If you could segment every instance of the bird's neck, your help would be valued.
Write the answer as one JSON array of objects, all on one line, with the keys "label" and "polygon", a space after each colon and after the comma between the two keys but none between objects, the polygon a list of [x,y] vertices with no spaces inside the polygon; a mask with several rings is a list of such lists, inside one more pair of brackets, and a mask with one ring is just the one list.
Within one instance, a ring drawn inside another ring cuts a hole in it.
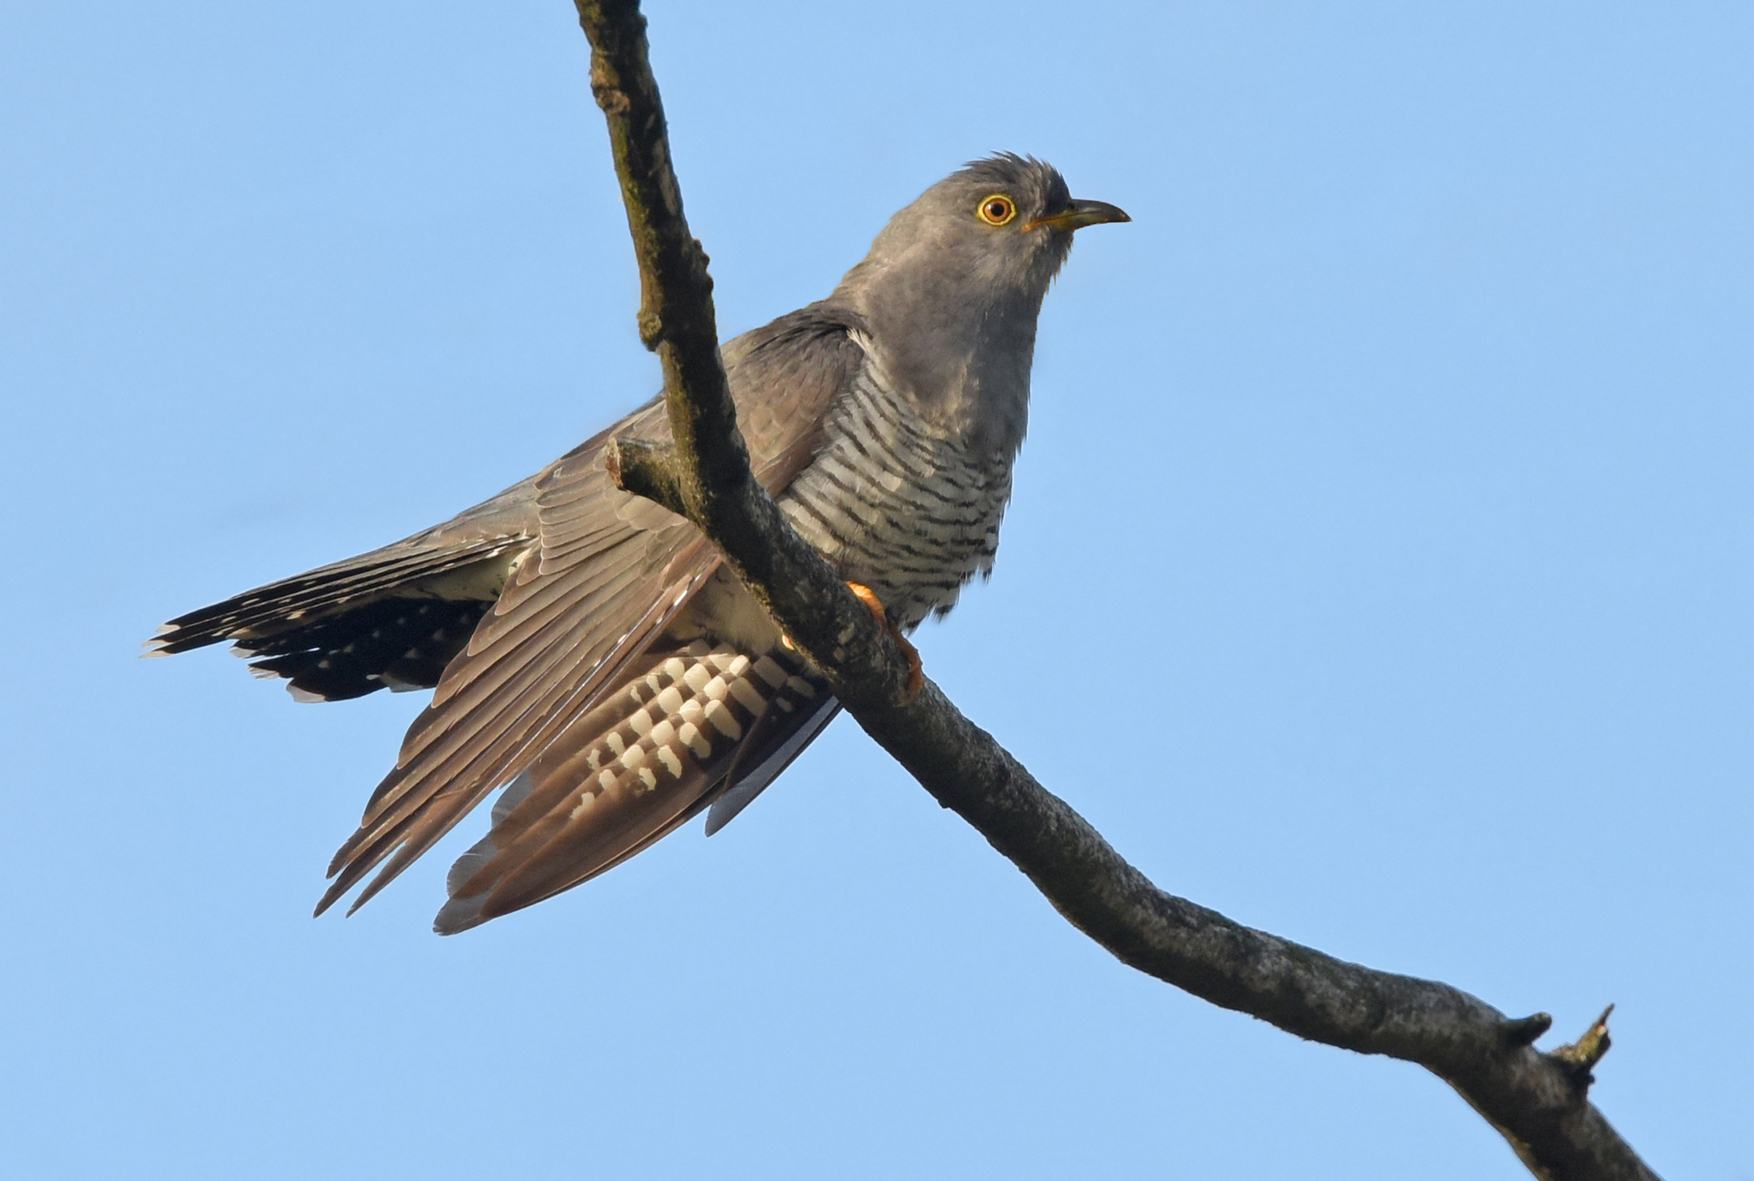
[{"label": "bird's neck", "polygon": [[868,344],[893,387],[926,420],[973,452],[997,455],[1007,462],[1016,454],[1026,431],[1031,369],[1040,298],[979,305],[962,300],[938,299],[915,283],[900,291],[888,291],[878,282],[857,293],[856,308],[869,330]]}]

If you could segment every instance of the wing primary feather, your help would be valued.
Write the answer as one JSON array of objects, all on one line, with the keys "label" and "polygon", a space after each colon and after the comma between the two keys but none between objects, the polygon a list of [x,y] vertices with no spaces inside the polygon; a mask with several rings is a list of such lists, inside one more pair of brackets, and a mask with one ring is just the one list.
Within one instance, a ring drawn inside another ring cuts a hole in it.
[{"label": "wing primary feather", "polygon": [[[444,835],[493,788],[524,771],[526,763],[578,714],[588,711],[631,660],[636,659],[698,589],[719,559],[705,544],[693,548],[704,564],[670,592],[651,600],[646,612],[580,684],[568,684],[565,677],[550,681],[545,692],[535,685],[535,701],[521,701],[516,717],[508,719],[500,707],[436,761],[415,760],[392,771],[381,786],[364,821],[331,861],[330,875],[335,878],[318,905],[322,913],[382,862],[383,868],[352,905],[349,914],[383,888]],[[515,727],[534,713],[536,720],[521,730]]]}]

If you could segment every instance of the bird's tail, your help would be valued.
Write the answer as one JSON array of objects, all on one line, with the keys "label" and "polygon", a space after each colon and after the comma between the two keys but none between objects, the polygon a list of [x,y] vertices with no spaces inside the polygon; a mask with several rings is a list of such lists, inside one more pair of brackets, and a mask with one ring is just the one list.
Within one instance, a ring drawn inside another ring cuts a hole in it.
[{"label": "bird's tail", "polygon": [[781,644],[755,657],[726,644],[699,640],[651,649],[624,685],[571,725],[506,789],[494,807],[490,833],[457,860],[447,879],[450,898],[433,924],[441,935],[458,932],[578,885],[639,852],[728,793],[737,796],[733,814],[786,766],[839,708],[826,686],[798,655]]},{"label": "bird's tail", "polygon": [[515,561],[531,543],[515,536],[420,543],[416,538],[263,586],[168,621],[146,645],[148,656],[167,655],[230,640],[258,676],[287,678],[290,692],[300,700],[340,700],[382,689],[431,688],[497,597]]}]

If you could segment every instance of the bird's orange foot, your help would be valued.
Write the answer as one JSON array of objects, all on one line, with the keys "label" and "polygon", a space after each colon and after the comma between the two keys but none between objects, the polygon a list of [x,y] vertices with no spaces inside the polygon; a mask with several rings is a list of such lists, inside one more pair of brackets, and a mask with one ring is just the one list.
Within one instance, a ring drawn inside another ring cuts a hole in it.
[{"label": "bird's orange foot", "polygon": [[867,608],[876,620],[899,646],[907,662],[909,671],[906,688],[908,701],[915,699],[923,686],[923,668],[919,652],[887,616],[886,609],[877,595],[869,588],[861,584],[849,581],[847,585],[852,592]]}]

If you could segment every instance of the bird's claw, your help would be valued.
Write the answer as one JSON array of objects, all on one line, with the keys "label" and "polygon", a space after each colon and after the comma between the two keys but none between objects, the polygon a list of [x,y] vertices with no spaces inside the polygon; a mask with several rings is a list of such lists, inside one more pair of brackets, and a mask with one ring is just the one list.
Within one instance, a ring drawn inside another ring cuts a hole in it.
[{"label": "bird's claw", "polygon": [[917,697],[923,685],[923,665],[918,651],[889,618],[881,600],[869,587],[850,581],[846,584],[852,592],[868,609],[875,620],[898,645],[908,665],[908,676],[906,686],[907,699],[911,702]]}]

